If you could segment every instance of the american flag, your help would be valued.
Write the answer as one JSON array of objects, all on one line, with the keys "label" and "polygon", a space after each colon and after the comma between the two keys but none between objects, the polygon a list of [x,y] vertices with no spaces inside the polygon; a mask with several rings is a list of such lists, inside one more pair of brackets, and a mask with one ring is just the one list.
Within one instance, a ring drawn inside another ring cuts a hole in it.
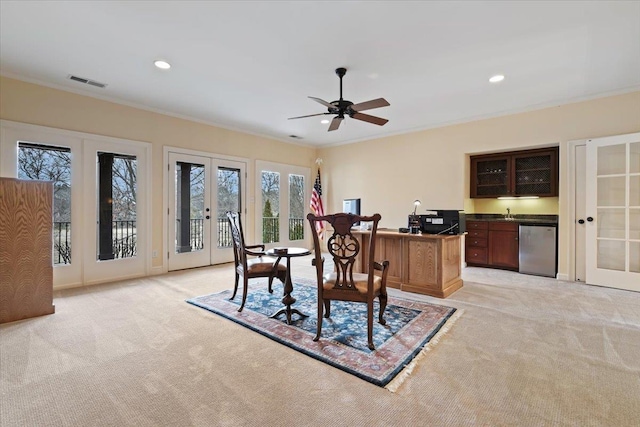
[{"label": "american flag", "polygon": [[[319,168],[311,196],[310,207],[311,211],[317,216],[324,216],[324,210],[321,195],[322,197],[321,178]],[[324,226],[324,221],[315,222],[316,226],[316,231],[322,240],[325,227]]]}]

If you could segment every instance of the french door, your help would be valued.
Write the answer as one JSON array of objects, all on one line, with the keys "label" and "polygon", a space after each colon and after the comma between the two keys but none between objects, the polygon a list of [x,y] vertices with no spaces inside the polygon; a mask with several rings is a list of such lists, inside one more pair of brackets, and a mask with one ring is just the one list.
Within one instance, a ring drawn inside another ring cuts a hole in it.
[{"label": "french door", "polygon": [[637,291],[640,291],[640,133],[587,140],[586,215],[587,264],[586,279],[587,283]]},{"label": "french door", "polygon": [[176,270],[197,267],[233,261],[232,240],[226,214],[227,210],[245,213],[245,193],[246,162],[200,155],[175,152],[169,152],[168,213],[168,270]]}]

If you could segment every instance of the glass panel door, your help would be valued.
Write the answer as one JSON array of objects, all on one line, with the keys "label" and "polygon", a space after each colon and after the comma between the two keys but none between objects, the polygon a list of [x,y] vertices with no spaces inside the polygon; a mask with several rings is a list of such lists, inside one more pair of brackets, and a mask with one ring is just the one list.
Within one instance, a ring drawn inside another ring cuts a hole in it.
[{"label": "glass panel door", "polygon": [[15,176],[20,179],[28,179],[52,181],[54,186],[53,205],[53,237],[52,256],[54,265],[53,272],[53,287],[82,285],[82,258],[83,248],[82,217],[82,188],[83,184],[82,167],[82,141],[78,138],[58,133],[30,129],[3,127],[4,136],[3,140],[4,148],[3,155],[16,156],[11,161],[15,169]]},{"label": "glass panel door", "polygon": [[587,283],[640,291],[640,134],[632,134],[587,141],[587,150]]},{"label": "glass panel door", "polygon": [[175,270],[209,265],[210,255],[210,232],[211,222],[210,195],[211,191],[210,180],[210,159],[206,157],[170,153],[169,158],[169,239],[169,270]]},{"label": "glass panel door", "polygon": [[213,189],[212,199],[216,201],[216,217],[215,226],[211,228],[214,235],[212,238],[216,243],[211,252],[211,264],[216,264],[234,261],[232,247],[232,241],[230,229],[226,215],[227,211],[241,212],[245,233],[252,228],[246,227],[246,210],[244,206],[246,163],[238,161],[213,158],[212,163],[216,171],[216,184]]},{"label": "glass panel door", "polygon": [[229,262],[233,261],[232,242],[226,212],[233,211],[244,213],[244,204],[246,163],[239,161],[169,152],[169,219],[168,224],[169,270],[176,270]]}]

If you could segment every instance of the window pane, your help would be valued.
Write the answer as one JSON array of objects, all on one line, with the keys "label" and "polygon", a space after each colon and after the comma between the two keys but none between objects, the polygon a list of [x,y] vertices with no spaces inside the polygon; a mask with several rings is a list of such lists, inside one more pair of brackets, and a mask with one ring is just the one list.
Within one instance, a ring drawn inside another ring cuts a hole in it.
[{"label": "window pane", "polygon": [[20,142],[18,153],[18,178],[25,180],[34,180],[53,181],[54,190],[53,201],[53,264],[71,264],[71,153],[69,148],[58,147]]},{"label": "window pane", "polygon": [[632,272],[640,273],[640,242],[629,242],[629,271]]},{"label": "window pane", "polygon": [[137,253],[136,238],[136,224],[137,162],[135,156],[125,156],[112,153],[98,152],[98,218],[97,231],[98,239],[97,260],[105,260],[134,257]]},{"label": "window pane", "polygon": [[640,142],[630,143],[630,166],[629,173],[640,173]]},{"label": "window pane", "polygon": [[175,204],[176,220],[175,252],[180,253],[204,250],[204,214],[205,182],[205,169],[204,165],[185,162],[176,162],[175,192],[176,196]]},{"label": "window pane", "polygon": [[597,206],[626,206],[626,181],[624,176],[621,177],[601,177],[597,179]]},{"label": "window pane", "polygon": [[614,208],[612,209],[598,209],[597,212],[598,215],[597,220],[597,238],[604,238],[625,239],[625,225],[626,221],[625,216],[625,208]]},{"label": "window pane", "polygon": [[625,241],[603,240],[598,240],[597,245],[597,268],[622,271],[625,270]]},{"label": "window pane", "polygon": [[232,241],[230,229],[226,215],[226,211],[241,212],[240,199],[240,170],[221,167],[219,166],[217,176],[217,188],[218,192],[217,209],[217,247],[232,247]]},{"label": "window pane", "polygon": [[304,203],[304,177],[300,175],[295,175],[291,174],[289,177],[289,240],[300,240],[304,239],[304,214],[305,210]]},{"label": "window pane", "polygon": [[263,171],[261,177],[263,212],[262,218],[263,223],[263,243],[274,243],[279,241],[279,208],[280,186],[280,174],[277,172]]},{"label": "window pane", "polygon": [[626,173],[626,144],[619,144],[614,145],[598,147],[597,152],[597,175],[622,174]]}]

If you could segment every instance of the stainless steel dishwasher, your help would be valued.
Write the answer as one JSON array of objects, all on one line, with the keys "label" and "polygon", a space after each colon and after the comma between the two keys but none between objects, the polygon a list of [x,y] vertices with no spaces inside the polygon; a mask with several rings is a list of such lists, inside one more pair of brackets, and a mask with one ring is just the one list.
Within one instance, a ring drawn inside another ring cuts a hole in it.
[{"label": "stainless steel dishwasher", "polygon": [[557,266],[557,227],[555,226],[536,224],[519,225],[519,272],[521,273],[552,277],[556,278]]}]

